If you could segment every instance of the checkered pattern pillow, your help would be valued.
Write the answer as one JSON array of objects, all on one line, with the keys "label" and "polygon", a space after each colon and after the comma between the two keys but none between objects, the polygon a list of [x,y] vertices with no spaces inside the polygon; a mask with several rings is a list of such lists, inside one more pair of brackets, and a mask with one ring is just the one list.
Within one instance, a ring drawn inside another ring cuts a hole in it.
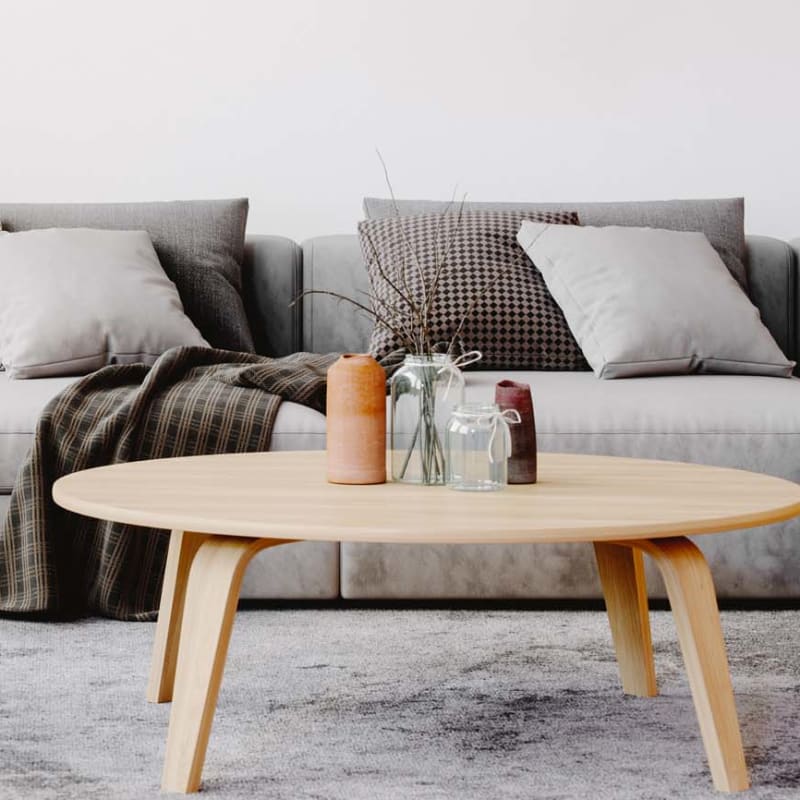
[{"label": "checkered pattern pillow", "polygon": [[[434,342],[450,342],[464,316],[468,317],[460,333],[456,351],[478,350],[484,355],[477,367],[485,369],[582,370],[588,367],[561,311],[550,294],[541,275],[515,240],[522,220],[579,225],[578,214],[568,212],[463,211],[460,216],[457,212],[366,220],[358,225],[359,236],[374,296],[380,299],[375,309],[394,324],[400,315],[384,306],[398,301],[391,283],[418,300],[423,292],[420,270],[429,284],[443,252],[448,252],[433,305],[430,322]],[[369,351],[378,359],[403,346],[402,340],[379,323],[373,331]]]}]

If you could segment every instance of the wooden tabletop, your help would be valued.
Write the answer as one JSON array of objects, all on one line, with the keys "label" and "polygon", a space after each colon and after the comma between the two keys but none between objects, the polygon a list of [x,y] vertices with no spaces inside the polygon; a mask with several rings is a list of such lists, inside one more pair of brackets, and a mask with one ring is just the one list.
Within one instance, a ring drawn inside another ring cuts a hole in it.
[{"label": "wooden tabletop", "polygon": [[58,505],[88,516],[151,527],[260,538],[380,542],[454,543],[598,541],[634,539],[717,532],[778,522],[800,514],[800,485],[758,473],[673,462],[582,455],[540,454],[538,484],[509,487],[499,492],[476,493],[396,483],[368,486],[332,485],[325,481],[325,452],[275,452],[143,461],[97,468],[65,476],[54,483],[53,496]]}]

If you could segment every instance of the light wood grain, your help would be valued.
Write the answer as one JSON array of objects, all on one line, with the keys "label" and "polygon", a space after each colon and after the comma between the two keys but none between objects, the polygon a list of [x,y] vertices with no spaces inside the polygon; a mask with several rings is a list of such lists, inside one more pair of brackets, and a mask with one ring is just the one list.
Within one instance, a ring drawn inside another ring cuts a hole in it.
[{"label": "light wood grain", "polygon": [[190,571],[178,657],[174,697],[171,712],[161,789],[167,792],[193,792],[199,789],[204,761],[244,570],[254,554],[260,550],[284,542],[228,537],[212,537],[203,542],[196,553]]},{"label": "light wood grain", "polygon": [[596,542],[594,548],[619,668],[623,691],[628,694],[639,696],[654,696],[658,694],[652,647],[643,559],[641,551],[624,546]]},{"label": "light wood grain", "polygon": [[209,538],[205,535],[176,530],[171,532],[151,663],[151,669],[146,695],[148,701],[156,703],[169,702],[172,698],[174,679],[188,577],[191,564],[198,549],[204,540]]},{"label": "light wood grain", "polygon": [[373,542],[525,542],[614,541],[721,531],[776,522],[800,514],[800,485],[757,473],[688,464],[585,455],[541,454],[539,483],[510,487],[495,493],[458,493],[443,487],[422,487],[398,483],[369,486],[343,486],[325,482],[325,452],[281,452],[209,456],[127,463],[75,473],[57,480],[53,490],[55,500],[64,507],[85,515],[145,526],[242,536]]},{"label": "light wood grain", "polygon": [[674,618],[704,745],[715,788],[725,792],[743,791],[749,787],[749,782],[713,582],[706,560],[698,548],[686,538],[676,538],[638,543],[656,562],[664,579]]}]

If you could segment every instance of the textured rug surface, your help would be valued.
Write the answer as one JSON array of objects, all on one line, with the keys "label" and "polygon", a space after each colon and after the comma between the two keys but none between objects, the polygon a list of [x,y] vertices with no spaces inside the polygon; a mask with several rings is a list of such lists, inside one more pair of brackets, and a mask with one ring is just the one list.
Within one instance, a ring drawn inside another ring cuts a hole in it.
[{"label": "textured rug surface", "polygon": [[[713,793],[670,614],[661,611],[651,615],[661,696],[651,699],[628,698],[620,692],[606,617],[596,611],[250,610],[238,614],[204,772],[203,798],[307,798],[359,800],[390,798],[584,798],[624,800],[721,797]],[[169,708],[143,701],[154,625],[95,620],[59,625],[0,620],[0,799],[7,800],[157,799]],[[800,797],[800,611],[726,612],[723,619],[753,789],[746,800],[780,800]]]}]

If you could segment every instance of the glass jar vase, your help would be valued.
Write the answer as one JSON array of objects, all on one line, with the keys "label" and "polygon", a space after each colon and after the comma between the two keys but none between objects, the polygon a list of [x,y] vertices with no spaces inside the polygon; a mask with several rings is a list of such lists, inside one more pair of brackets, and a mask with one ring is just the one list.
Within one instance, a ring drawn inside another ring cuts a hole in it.
[{"label": "glass jar vase", "polygon": [[429,485],[444,484],[446,472],[445,461],[445,428],[454,408],[464,402],[464,377],[449,355],[433,354],[429,355],[406,355],[403,366],[391,378],[391,422],[392,478],[397,481]]},{"label": "glass jar vase", "polygon": [[511,448],[511,440],[508,422],[519,422],[519,415],[513,410],[502,412],[497,404],[464,404],[455,408],[446,428],[446,458],[447,472],[446,481],[449,488],[466,491],[495,491],[503,488],[507,483],[507,462]]}]

